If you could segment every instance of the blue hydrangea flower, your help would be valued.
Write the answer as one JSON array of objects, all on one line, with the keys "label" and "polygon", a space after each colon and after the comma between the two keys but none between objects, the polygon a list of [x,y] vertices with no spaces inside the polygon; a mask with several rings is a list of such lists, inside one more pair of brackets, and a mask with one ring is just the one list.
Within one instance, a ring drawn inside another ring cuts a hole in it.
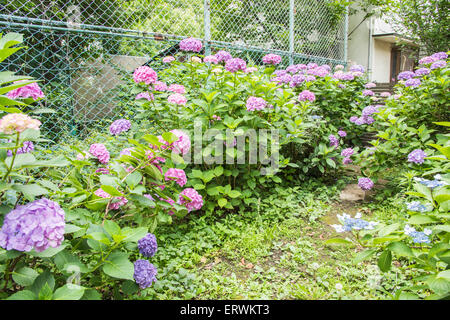
[{"label": "blue hydrangea flower", "polygon": [[433,232],[429,229],[425,228],[423,232],[416,231],[415,228],[411,227],[407,224],[404,229],[404,233],[409,236],[413,238],[412,241],[415,243],[430,243],[429,235]]},{"label": "blue hydrangea flower", "polygon": [[152,284],[152,283],[157,281],[156,277],[157,273],[156,269],[149,261],[141,259],[138,259],[134,264],[134,275],[133,275],[136,282],[140,287],[142,289],[149,288]]},{"label": "blue hydrangea flower", "polygon": [[156,238],[154,234],[148,233],[147,235],[139,240],[138,241],[138,248],[141,254],[146,257],[151,257],[156,253],[157,249],[157,243]]},{"label": "blue hydrangea flower", "polygon": [[412,202],[407,204],[407,208],[409,211],[420,212],[428,212],[432,210],[432,209],[422,204],[418,201],[414,201]]},{"label": "blue hydrangea flower", "polygon": [[361,219],[361,213],[357,213],[352,219],[350,215],[349,215],[345,213],[342,215],[337,215],[338,219],[341,223],[341,225],[336,224],[331,226],[338,232],[338,233],[352,231],[350,230],[372,230],[378,223],[379,222],[369,221],[371,222]]},{"label": "blue hydrangea flower", "polygon": [[448,183],[439,179],[436,178],[441,176],[440,175],[436,175],[435,178],[435,180],[428,180],[423,178],[419,178],[415,177],[414,180],[428,187],[433,189],[434,188],[443,186],[448,185]]}]

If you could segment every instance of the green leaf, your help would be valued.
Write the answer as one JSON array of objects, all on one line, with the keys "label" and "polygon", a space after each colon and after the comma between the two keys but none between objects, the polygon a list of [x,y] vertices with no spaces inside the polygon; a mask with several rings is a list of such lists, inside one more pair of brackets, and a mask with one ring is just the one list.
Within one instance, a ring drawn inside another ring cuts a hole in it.
[{"label": "green leaf", "polygon": [[27,254],[37,257],[41,257],[46,258],[51,257],[55,255],[64,249],[64,248],[68,245],[63,243],[58,247],[57,248],[53,248],[51,247],[41,252],[37,252],[34,250],[31,251]]},{"label": "green leaf", "polygon": [[236,198],[240,196],[241,196],[241,192],[240,192],[236,190],[233,190],[229,192],[228,195],[231,198]]},{"label": "green leaf", "polygon": [[330,239],[329,238],[326,242],[325,240],[325,244],[337,244],[348,245],[352,245],[354,244],[350,241],[346,239],[340,238],[334,238]]},{"label": "green leaf", "polygon": [[39,292],[38,298],[40,299],[38,300],[51,300],[53,295],[53,291],[49,284],[49,283],[46,282]]},{"label": "green leaf", "polygon": [[218,177],[222,175],[224,171],[224,168],[222,166],[218,166],[214,168],[214,173],[216,177]]},{"label": "green leaf", "polygon": [[429,286],[431,290],[438,294],[448,294],[450,291],[450,281],[445,278],[441,277],[433,277],[426,281]]},{"label": "green leaf", "polygon": [[36,297],[34,293],[28,290],[24,290],[17,292],[7,298],[6,300],[36,300]]},{"label": "green leaf", "polygon": [[34,281],[39,275],[37,271],[28,267],[23,267],[17,270],[16,270],[12,273],[12,277],[14,281],[15,282],[23,287],[32,285]]},{"label": "green leaf", "polygon": [[38,296],[41,291],[42,288],[47,284],[51,290],[52,291],[54,287],[55,283],[55,280],[53,276],[50,272],[49,270],[46,270],[37,277],[29,289],[36,295],[34,296]]},{"label": "green leaf", "polygon": [[106,220],[103,226],[106,231],[112,236],[121,234],[121,229],[118,224],[113,221],[109,220]]},{"label": "green leaf", "polygon": [[389,249],[399,255],[404,256],[410,257],[414,257],[413,251],[412,251],[410,247],[408,247],[405,243],[398,241],[397,242],[393,242],[390,244],[388,246]]},{"label": "green leaf", "polygon": [[112,186],[107,185],[103,185],[102,184],[101,189],[107,193],[111,196],[116,196],[120,197],[124,195],[114,187]]},{"label": "green leaf", "polygon": [[108,275],[115,278],[122,279],[134,280],[133,276],[134,272],[134,265],[128,259],[128,254],[121,252],[113,252],[108,258],[103,266],[103,271]]},{"label": "green leaf", "polygon": [[34,201],[35,197],[41,195],[48,194],[48,190],[42,187],[37,184],[28,184],[26,185],[13,185],[13,187],[12,188],[20,192],[22,192],[25,198],[30,201]]},{"label": "green leaf", "polygon": [[390,250],[389,249],[385,249],[381,254],[378,260],[378,265],[379,267],[382,272],[386,272],[390,270],[391,269],[392,255]]},{"label": "green leaf", "polygon": [[140,183],[142,179],[142,174],[138,171],[134,171],[134,172],[128,175],[125,181],[130,188],[132,189]]},{"label": "green leaf", "polygon": [[399,228],[400,224],[399,223],[395,223],[390,225],[389,225],[383,228],[379,231],[379,236],[383,237],[388,235],[395,231]]},{"label": "green leaf", "polygon": [[353,260],[352,259],[353,264],[357,264],[361,262],[370,258],[377,250],[375,249],[370,249],[358,253]]},{"label": "green leaf", "polygon": [[85,288],[81,286],[73,284],[67,284],[57,289],[56,290],[53,295],[53,300],[80,300],[81,298],[84,294]]},{"label": "green leaf", "polygon": [[218,199],[218,204],[220,207],[224,207],[227,203],[229,201],[225,198],[222,198]]},{"label": "green leaf", "polygon": [[409,224],[419,225],[422,224],[426,224],[435,222],[435,219],[431,218],[432,217],[425,215],[418,214],[411,216],[411,217],[408,221]]}]

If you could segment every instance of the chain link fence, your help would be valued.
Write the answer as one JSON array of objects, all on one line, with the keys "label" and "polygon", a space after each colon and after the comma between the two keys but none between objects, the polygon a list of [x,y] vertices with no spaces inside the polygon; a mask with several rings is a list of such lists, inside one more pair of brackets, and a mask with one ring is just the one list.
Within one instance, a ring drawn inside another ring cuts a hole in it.
[{"label": "chain link fence", "polygon": [[177,52],[180,39],[191,36],[203,40],[206,55],[223,49],[261,65],[262,56],[270,52],[283,56],[283,65],[310,62],[345,65],[346,55],[346,15],[336,13],[332,5],[333,1],[319,0],[175,0],[168,1],[149,0],[50,0],[0,0],[0,33],[16,32],[23,34],[27,48],[2,63],[2,68],[32,76],[40,80],[46,98],[41,104],[58,112],[43,119],[42,131],[53,144],[68,137],[86,137],[93,130],[122,115],[120,110],[126,103],[122,76],[130,76],[136,67],[146,64],[157,70],[160,58]]}]

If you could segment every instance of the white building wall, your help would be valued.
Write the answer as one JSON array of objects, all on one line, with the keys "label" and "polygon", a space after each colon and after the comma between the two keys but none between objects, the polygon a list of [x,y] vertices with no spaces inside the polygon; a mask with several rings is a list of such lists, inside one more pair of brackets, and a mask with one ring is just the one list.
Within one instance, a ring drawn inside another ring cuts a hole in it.
[{"label": "white building wall", "polygon": [[391,43],[383,41],[378,40],[374,40],[374,50],[373,59],[372,66],[373,64],[371,80],[377,82],[381,83],[385,83],[390,82],[390,78],[391,52]]}]

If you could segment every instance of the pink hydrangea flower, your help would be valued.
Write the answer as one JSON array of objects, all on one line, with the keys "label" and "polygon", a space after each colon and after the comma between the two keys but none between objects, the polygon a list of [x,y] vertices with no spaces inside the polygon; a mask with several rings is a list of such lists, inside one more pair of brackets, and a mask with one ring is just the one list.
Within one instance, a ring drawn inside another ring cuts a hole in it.
[{"label": "pink hydrangea flower", "polygon": [[208,56],[207,56],[203,59],[204,63],[207,63],[218,64],[219,62],[216,56],[214,55],[210,55]]},{"label": "pink hydrangea flower", "polygon": [[[186,188],[180,193],[179,197],[178,204],[183,205],[187,208],[188,212],[201,209],[203,205],[203,201],[202,197],[195,189],[191,188]],[[190,199],[190,201],[184,198],[183,196],[185,196]]]},{"label": "pink hydrangea flower", "polygon": [[191,142],[189,136],[184,132],[181,130],[176,129],[169,131],[176,135],[179,139],[173,143],[174,148],[173,151],[178,154],[179,152],[183,155],[187,154],[189,151],[191,147]]},{"label": "pink hydrangea flower", "polygon": [[176,84],[172,84],[168,87],[168,91],[175,92],[173,93],[185,94],[186,92],[185,87],[182,85]]},{"label": "pink hydrangea flower", "polygon": [[168,102],[173,103],[179,105],[185,105],[187,102],[187,98],[181,94],[177,93],[174,93],[168,97]]},{"label": "pink hydrangea flower", "polygon": [[264,109],[267,105],[267,103],[263,98],[255,97],[252,96],[247,99],[246,105],[247,111],[251,111],[260,110]]},{"label": "pink hydrangea flower", "polygon": [[141,66],[137,68],[136,68],[133,74],[133,79],[135,83],[139,83],[143,82],[147,85],[151,84],[156,82],[158,77],[156,71],[155,71],[151,68],[147,66]]},{"label": "pink hydrangea flower", "polygon": [[154,95],[152,93],[146,92],[141,92],[143,93],[139,93],[135,98],[135,100],[141,99],[145,99],[149,101],[153,101],[154,99]]},{"label": "pink hydrangea flower", "polygon": [[93,156],[97,158],[101,164],[102,163],[105,164],[109,162],[110,156],[110,155],[107,149],[104,145],[99,143],[100,144],[92,144],[89,149],[89,153]]},{"label": "pink hydrangea flower", "polygon": [[[11,99],[23,98],[23,99],[27,98],[31,98],[34,100],[45,97],[44,94],[37,83],[32,83],[13,90],[7,93],[7,97]],[[21,80],[19,81],[15,81],[14,84],[18,84],[22,82],[26,82],[29,80]]]},{"label": "pink hydrangea flower", "polygon": [[156,81],[154,84],[154,90],[157,91],[167,91],[168,89],[167,85],[166,84],[166,83],[160,81]]},{"label": "pink hydrangea flower", "polygon": [[299,94],[298,99],[300,101],[307,101],[314,102],[316,98],[314,93],[308,90],[304,90]]},{"label": "pink hydrangea flower", "polygon": [[278,65],[281,61],[282,60],[281,56],[274,54],[266,54],[262,59],[263,63],[266,64]]},{"label": "pink hydrangea flower", "polygon": [[215,58],[216,56],[218,62],[225,62],[229,60],[230,59],[232,59],[232,55],[228,52],[223,50],[220,50],[215,54]]},{"label": "pink hydrangea flower", "polygon": [[24,131],[27,129],[32,129],[39,130],[41,123],[39,120],[34,119],[29,116],[25,114],[19,113],[11,113],[4,116],[0,121],[0,132],[7,134],[12,134],[17,132],[19,133]]},{"label": "pink hydrangea flower", "polygon": [[345,157],[343,160],[343,164],[351,164],[353,162],[352,159],[348,158],[350,157]]},{"label": "pink hydrangea flower", "polygon": [[127,204],[128,202],[128,200],[124,197],[113,197],[109,194],[100,188],[93,193],[99,197],[104,198],[113,198],[113,199],[110,204],[109,202],[109,206],[108,208],[112,210],[116,210],[120,208],[122,206]]},{"label": "pink hydrangea flower", "polygon": [[162,61],[164,63],[170,63],[176,60],[175,59],[173,56],[166,56],[168,57],[164,57]]},{"label": "pink hydrangea flower", "polygon": [[249,67],[245,69],[244,72],[245,73],[252,73],[258,70],[256,67]]},{"label": "pink hydrangea flower", "polygon": [[220,121],[221,119],[221,117],[217,115],[213,115],[212,118],[217,121]]},{"label": "pink hydrangea flower", "polygon": [[165,181],[176,181],[177,184],[181,187],[183,187],[187,182],[186,174],[185,173],[183,169],[170,168],[165,174]]},{"label": "pink hydrangea flower", "polygon": [[184,51],[197,52],[197,53],[201,51],[202,47],[202,45],[201,41],[193,38],[187,38],[180,41],[179,46],[180,50]]},{"label": "pink hydrangea flower", "polygon": [[242,71],[246,69],[246,62],[243,60],[239,58],[233,58],[226,61],[225,68],[226,70],[233,73],[236,72],[240,70]]}]

